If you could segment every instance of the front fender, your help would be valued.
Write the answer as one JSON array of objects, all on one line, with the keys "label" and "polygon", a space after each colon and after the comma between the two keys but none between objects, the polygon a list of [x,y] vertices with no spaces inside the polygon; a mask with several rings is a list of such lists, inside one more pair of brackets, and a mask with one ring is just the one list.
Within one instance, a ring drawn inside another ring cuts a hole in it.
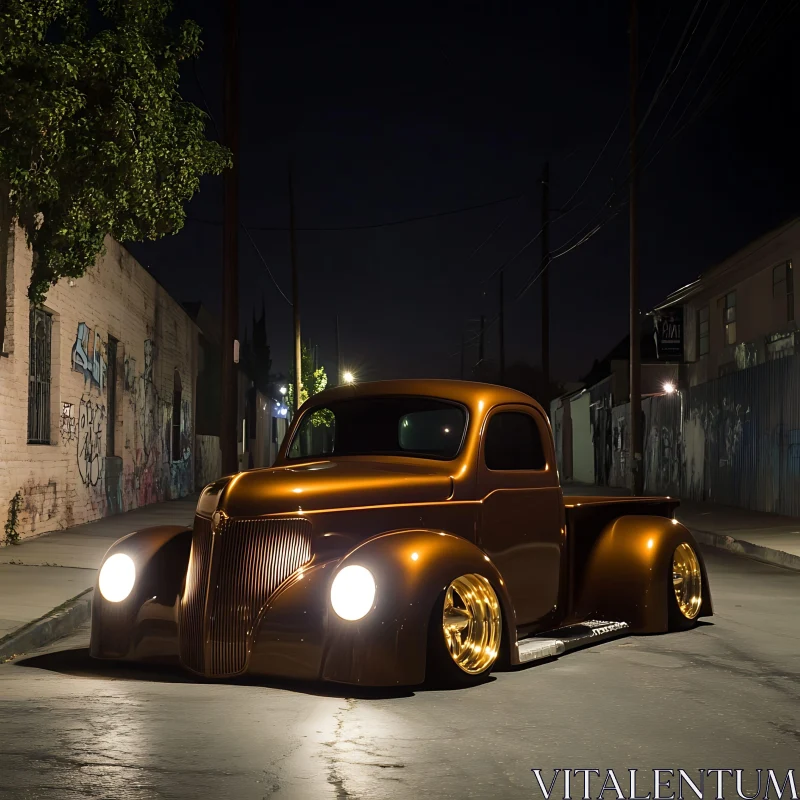
[{"label": "front fender", "polygon": [[103,560],[116,553],[125,553],[133,559],[136,570],[136,580],[131,594],[122,602],[112,604],[103,598],[96,583],[93,600],[90,651],[92,656],[100,658],[146,657],[153,655],[177,655],[177,625],[175,617],[175,605],[185,577],[190,551],[192,530],[182,526],[158,526],[137,531],[120,539],[109,548]]},{"label": "front fender", "polygon": [[[467,540],[448,533],[426,530],[405,530],[381,534],[362,543],[341,559],[315,565],[297,573],[271,598],[257,625],[247,671],[311,680],[316,679],[373,686],[416,685],[425,680],[428,623],[435,602],[451,580],[460,575],[477,572],[489,578],[501,603],[506,641],[514,643],[516,626],[513,608],[498,571],[481,550]],[[374,607],[361,621],[344,621],[337,616],[330,605],[330,585],[339,570],[354,563],[368,568],[377,582]]]},{"label": "front fender", "polygon": [[662,517],[632,515],[621,517],[606,525],[590,553],[581,585],[578,589],[577,611],[581,618],[594,618],[628,622],[634,632],[643,633],[665,632],[669,628],[667,603],[673,553],[680,543],[687,542],[694,548],[700,563],[704,588],[704,599],[700,616],[711,616],[713,611],[707,573],[703,557],[693,536],[683,525]]}]

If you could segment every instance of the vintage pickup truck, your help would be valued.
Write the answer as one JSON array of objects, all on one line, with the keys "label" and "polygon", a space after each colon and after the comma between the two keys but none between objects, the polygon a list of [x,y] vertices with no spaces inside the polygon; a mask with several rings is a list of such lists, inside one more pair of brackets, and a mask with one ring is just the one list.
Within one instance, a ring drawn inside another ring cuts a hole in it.
[{"label": "vintage pickup truck", "polygon": [[290,427],[275,465],[223,478],[202,491],[192,528],[169,526],[141,530],[114,543],[104,559],[93,601],[91,654],[97,658],[178,661],[200,677],[219,678],[247,674],[370,685],[415,685],[430,679],[462,685],[481,681],[498,665],[516,665],[628,633],[656,633],[689,628],[713,610],[704,561],[692,534],[672,517],[677,501],[663,498],[564,497],[558,479],[551,428],[543,409],[527,395],[504,387],[457,381],[428,380],[366,383],[325,390],[304,404]]}]

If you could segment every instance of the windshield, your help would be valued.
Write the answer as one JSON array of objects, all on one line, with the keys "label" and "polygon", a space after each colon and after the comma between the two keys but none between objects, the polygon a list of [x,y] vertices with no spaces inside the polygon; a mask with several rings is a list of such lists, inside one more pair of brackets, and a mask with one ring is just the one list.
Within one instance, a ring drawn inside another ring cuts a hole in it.
[{"label": "windshield", "polygon": [[440,400],[421,397],[372,397],[336,401],[304,415],[297,429],[288,452],[288,458],[305,458],[325,456],[370,455],[392,455],[442,459],[453,459],[459,452],[464,436],[467,418],[466,410],[460,405]]}]

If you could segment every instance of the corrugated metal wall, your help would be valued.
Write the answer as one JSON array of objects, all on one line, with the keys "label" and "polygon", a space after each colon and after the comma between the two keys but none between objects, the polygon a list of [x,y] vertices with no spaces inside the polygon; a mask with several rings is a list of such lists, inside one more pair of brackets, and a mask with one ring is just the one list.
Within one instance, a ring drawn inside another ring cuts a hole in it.
[{"label": "corrugated metal wall", "polygon": [[[648,398],[643,401],[644,429],[644,479],[646,493],[674,495],[696,500],[708,500],[755,510],[800,516],[800,356],[793,356],[764,363],[691,388],[684,392]],[[607,451],[609,434],[612,463],[607,485],[626,486],[629,467],[628,408],[626,404],[611,409],[612,421],[610,434],[594,430],[596,463]]]}]

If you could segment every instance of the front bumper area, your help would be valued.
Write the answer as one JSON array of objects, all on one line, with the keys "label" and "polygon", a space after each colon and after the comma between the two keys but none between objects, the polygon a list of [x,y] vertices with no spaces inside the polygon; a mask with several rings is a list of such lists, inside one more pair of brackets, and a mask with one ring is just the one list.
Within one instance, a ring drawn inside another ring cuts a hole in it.
[{"label": "front bumper area", "polygon": [[398,608],[392,603],[381,604],[362,620],[350,622],[339,619],[329,606],[330,586],[340,559],[300,568],[284,582],[262,609],[247,641],[247,657],[243,668],[235,673],[220,675],[194,669],[183,660],[180,639],[180,602],[178,597],[171,607],[150,598],[133,614],[122,614],[96,592],[93,611],[91,655],[97,658],[164,663],[180,663],[195,675],[209,679],[226,679],[244,675],[307,681],[327,681],[368,686],[417,685],[425,679],[425,659],[417,644],[419,627],[398,616]]}]

